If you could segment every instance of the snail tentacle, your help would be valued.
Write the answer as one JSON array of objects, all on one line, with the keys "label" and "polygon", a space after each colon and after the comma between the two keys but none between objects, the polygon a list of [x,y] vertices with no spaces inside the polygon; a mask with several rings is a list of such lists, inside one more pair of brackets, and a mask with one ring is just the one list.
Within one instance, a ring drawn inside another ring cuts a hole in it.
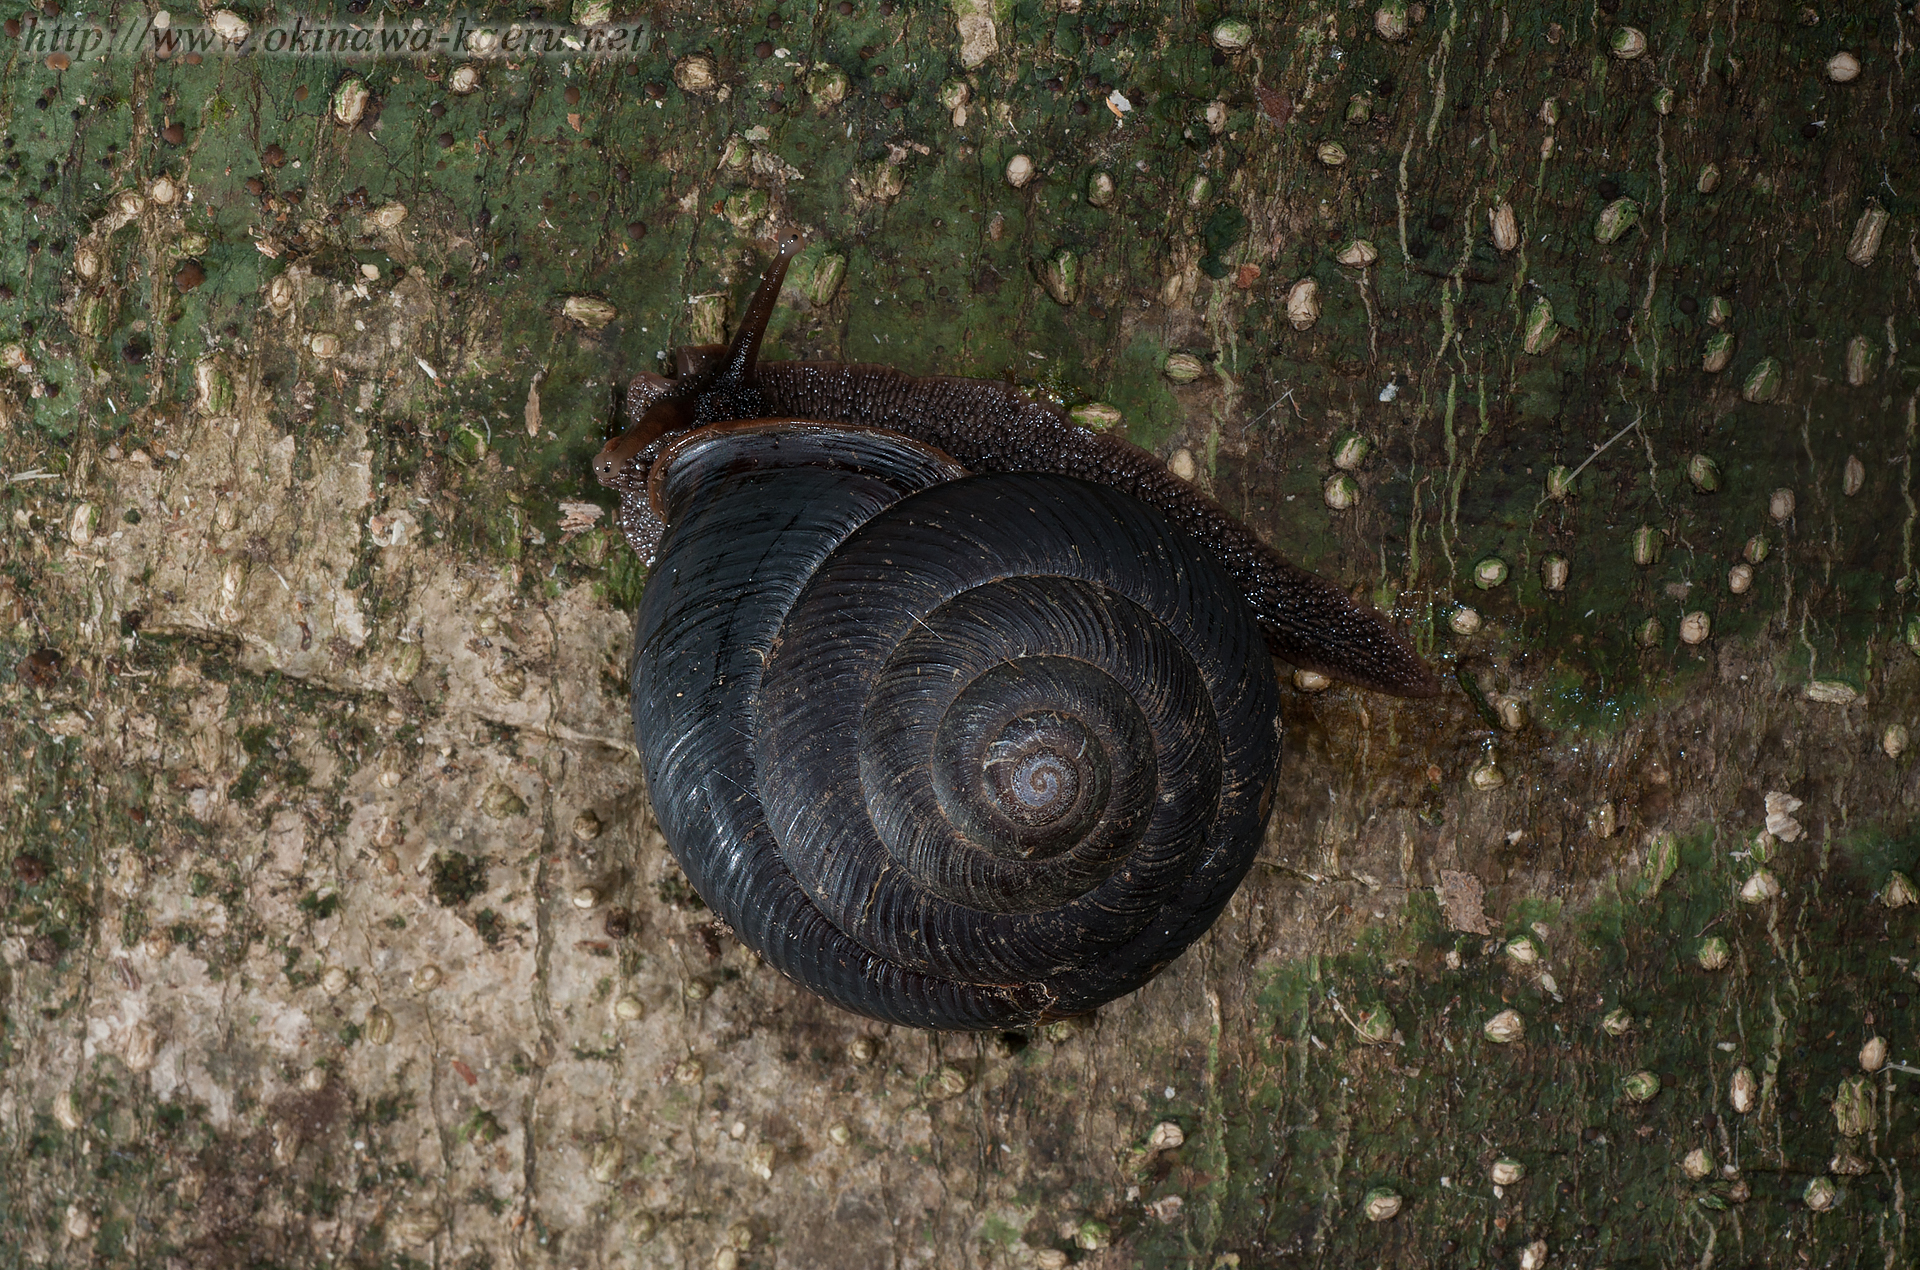
[{"label": "snail tentacle", "polygon": [[766,417],[769,413],[759,390],[756,365],[764,334],[799,242],[797,235],[783,241],[742,316],[734,338],[721,361],[711,371],[699,395],[696,413],[699,423]]}]

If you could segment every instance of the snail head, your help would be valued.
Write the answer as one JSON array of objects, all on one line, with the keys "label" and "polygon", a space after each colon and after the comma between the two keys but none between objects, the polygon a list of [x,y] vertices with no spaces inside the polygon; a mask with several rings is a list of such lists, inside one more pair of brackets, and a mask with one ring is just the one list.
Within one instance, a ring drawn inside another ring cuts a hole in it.
[{"label": "snail head", "polygon": [[625,487],[635,476],[628,471],[648,448],[667,435],[712,422],[760,417],[766,410],[755,376],[758,354],[785,277],[800,241],[796,235],[784,241],[764,274],[730,344],[685,346],[676,349],[673,378],[643,372],[629,384],[624,413],[632,422],[627,431],[609,441],[593,461],[595,479],[606,487]]}]

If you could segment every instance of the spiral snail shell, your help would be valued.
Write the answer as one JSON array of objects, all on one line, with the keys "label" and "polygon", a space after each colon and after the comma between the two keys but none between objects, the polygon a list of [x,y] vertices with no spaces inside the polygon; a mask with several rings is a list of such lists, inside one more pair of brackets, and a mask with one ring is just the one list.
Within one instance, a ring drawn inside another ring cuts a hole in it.
[{"label": "spiral snail shell", "polygon": [[1279,757],[1278,692],[1268,649],[1298,664],[1403,696],[1433,693],[1433,676],[1376,616],[1327,583],[1286,564],[1222,509],[1132,445],[1089,433],[1001,384],[846,364],[757,362],[758,348],[795,245],[784,244],[728,347],[677,350],[675,377],[639,376],[628,391],[630,430],[600,452],[595,474],[621,494],[620,526],[652,568],[637,616],[632,682],[635,731],[657,817],[674,854],[710,908],[774,967],[843,1007],[889,1022],[947,1030],[1000,1028],[1081,1013],[1141,986],[1210,927],[1251,865],[1262,837]]}]

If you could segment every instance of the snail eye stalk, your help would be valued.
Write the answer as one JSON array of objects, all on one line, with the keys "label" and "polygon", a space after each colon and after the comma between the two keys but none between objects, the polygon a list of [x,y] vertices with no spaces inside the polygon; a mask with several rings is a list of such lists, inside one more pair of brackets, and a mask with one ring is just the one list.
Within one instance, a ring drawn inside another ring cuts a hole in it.
[{"label": "snail eye stalk", "polygon": [[756,366],[764,335],[798,244],[798,237],[786,239],[762,279],[741,320],[740,325],[722,360],[689,388],[697,393],[696,418],[700,423],[759,418],[767,413],[756,379]]},{"label": "snail eye stalk", "polygon": [[767,408],[756,381],[757,360],[765,332],[799,241],[796,236],[783,242],[747,307],[733,341],[727,346],[685,346],[675,350],[675,376],[670,379],[652,374],[637,376],[629,389],[627,408],[630,417],[645,404],[629,431],[607,443],[593,461],[594,478],[603,486],[617,486],[628,463],[649,445],[664,436],[706,423],[764,417]]},{"label": "snail eye stalk", "polygon": [[618,487],[628,464],[651,444],[663,436],[692,427],[696,422],[693,400],[686,396],[671,393],[656,399],[627,431],[606,443],[592,462],[595,479],[604,487]]}]

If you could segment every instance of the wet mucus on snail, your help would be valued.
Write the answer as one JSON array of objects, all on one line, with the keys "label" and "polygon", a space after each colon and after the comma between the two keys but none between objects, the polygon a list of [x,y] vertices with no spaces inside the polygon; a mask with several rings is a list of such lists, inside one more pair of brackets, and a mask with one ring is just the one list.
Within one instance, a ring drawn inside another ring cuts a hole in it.
[{"label": "wet mucus on snail", "polygon": [[1087,430],[1002,383],[852,364],[757,359],[795,244],[787,242],[766,272],[729,345],[678,348],[672,376],[638,375],[625,397],[630,428],[595,457],[595,476],[620,494],[619,527],[651,569],[637,615],[632,682],[635,733],[658,822],[695,889],[737,936],[782,972],[842,1007],[893,1023],[941,1029],[998,1029],[1083,1013],[1143,985],[1210,927],[1250,867],[1262,839],[1281,749],[1274,657],[1395,696],[1431,696],[1438,682],[1377,613],[1282,559],[1228,513],[1141,448]]}]

